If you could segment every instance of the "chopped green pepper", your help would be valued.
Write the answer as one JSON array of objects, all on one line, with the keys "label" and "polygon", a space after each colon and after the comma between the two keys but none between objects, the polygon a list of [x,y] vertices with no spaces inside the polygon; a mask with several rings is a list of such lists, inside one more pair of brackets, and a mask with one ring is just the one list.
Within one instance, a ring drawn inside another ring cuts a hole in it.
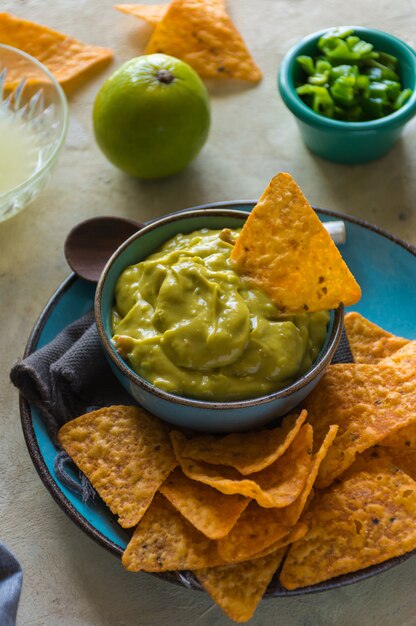
[{"label": "chopped green pepper", "polygon": [[297,91],[300,95],[308,96],[311,108],[316,112],[332,118],[334,115],[334,110],[335,106],[327,88],[308,84],[298,88]]},{"label": "chopped green pepper", "polygon": [[329,30],[320,37],[317,44],[319,54],[315,57],[303,55],[297,57],[297,61],[305,74],[306,84],[297,85],[296,91],[315,112],[328,117],[346,121],[365,121],[383,117],[401,108],[412,94],[411,89],[403,89],[398,72],[398,59],[389,53],[375,50],[373,45],[356,36],[351,26]]}]

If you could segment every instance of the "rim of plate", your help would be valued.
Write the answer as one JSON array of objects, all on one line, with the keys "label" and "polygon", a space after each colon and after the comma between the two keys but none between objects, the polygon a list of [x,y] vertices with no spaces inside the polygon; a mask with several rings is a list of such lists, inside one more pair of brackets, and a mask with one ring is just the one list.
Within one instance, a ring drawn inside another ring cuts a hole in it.
[{"label": "rim of plate", "polygon": [[[23,433],[30,457],[41,480],[55,501],[71,520],[97,543],[116,556],[120,558],[123,552],[122,548],[106,537],[81,515],[64,494],[48,469],[40,450],[33,426],[31,404],[20,395],[19,402],[19,408]],[[383,572],[405,561],[416,554],[416,549],[409,552],[375,565],[310,586],[291,590],[287,590],[281,587],[273,589],[273,584],[279,572],[279,568],[265,593],[264,597],[287,597],[327,591],[355,583]],[[23,356],[25,358],[35,351],[40,337],[49,318],[50,312],[77,279],[76,274],[72,272],[58,287],[46,304],[34,325],[28,339]],[[344,220],[372,231],[400,246],[416,257],[416,247],[404,241],[381,228],[359,218],[338,212],[314,206],[313,209],[325,216]],[[203,590],[191,572],[164,572],[150,574],[190,589]],[[200,205],[172,213],[171,215],[178,214],[197,209],[227,208],[241,206],[255,205],[258,200],[234,200]],[[156,220],[149,220],[146,224],[151,223]]]}]

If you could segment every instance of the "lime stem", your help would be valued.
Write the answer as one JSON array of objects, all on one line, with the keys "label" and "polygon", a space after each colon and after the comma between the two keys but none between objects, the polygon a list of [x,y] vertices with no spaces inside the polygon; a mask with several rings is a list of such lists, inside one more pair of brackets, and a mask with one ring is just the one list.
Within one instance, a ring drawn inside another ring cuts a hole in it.
[{"label": "lime stem", "polygon": [[159,71],[158,69],[156,76],[159,81],[163,83],[169,84],[174,81],[174,77],[172,73],[168,70],[164,69],[160,69]]}]

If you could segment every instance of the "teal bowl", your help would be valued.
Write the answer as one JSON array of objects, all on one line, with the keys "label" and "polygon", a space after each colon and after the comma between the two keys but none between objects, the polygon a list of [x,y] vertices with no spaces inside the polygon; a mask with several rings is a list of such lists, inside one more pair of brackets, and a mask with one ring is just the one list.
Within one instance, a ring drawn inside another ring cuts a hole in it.
[{"label": "teal bowl", "polygon": [[384,156],[393,146],[400,136],[405,125],[416,113],[416,52],[408,45],[396,37],[380,30],[369,28],[352,26],[354,34],[374,45],[376,49],[394,55],[399,61],[399,67],[403,88],[410,88],[413,92],[408,101],[397,111],[383,118],[364,122],[346,122],[331,119],[316,113],[298,96],[295,90],[296,85],[302,81],[302,72],[296,61],[296,57],[300,55],[316,56],[318,52],[317,43],[320,37],[330,29],[323,30],[310,35],[291,48],[284,57],[280,66],[278,76],[278,88],[283,101],[295,117],[304,142],[309,149],[319,156],[330,161],[346,164],[355,164],[368,162]]},{"label": "teal bowl", "polygon": [[234,228],[242,227],[248,212],[238,210],[209,208],[190,210],[185,212],[168,215],[152,222],[130,237],[114,254],[105,267],[98,284],[95,299],[95,316],[99,335],[110,366],[121,383],[139,405],[166,421],[181,427],[212,433],[242,431],[258,427],[286,414],[301,402],[314,388],[321,378],[335,353],[343,327],[343,305],[332,312],[325,343],[315,362],[309,370],[292,384],[275,392],[248,400],[215,402],[179,396],[158,388],[135,373],[117,352],[112,341],[111,318],[116,281],[126,267],[145,259],[169,239],[179,233],[188,233],[203,228],[220,229],[225,227]]}]

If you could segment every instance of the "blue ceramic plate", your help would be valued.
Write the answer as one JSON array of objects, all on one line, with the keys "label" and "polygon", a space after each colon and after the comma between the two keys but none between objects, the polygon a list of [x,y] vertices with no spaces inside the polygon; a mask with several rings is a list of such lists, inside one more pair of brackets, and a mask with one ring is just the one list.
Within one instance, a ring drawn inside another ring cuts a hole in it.
[{"label": "blue ceramic plate", "polygon": [[[416,338],[416,249],[373,226],[345,215],[317,209],[321,220],[343,219],[346,225],[347,243],[342,248],[343,256],[362,288],[363,296],[354,309],[392,333],[412,339]],[[54,472],[54,461],[57,451],[46,430],[39,412],[22,398],[20,408],[23,431],[32,460],[45,486],[67,515],[98,543],[120,557],[132,533],[121,528],[107,507],[101,500],[85,503],[60,483]],[[82,281],[72,274],[60,286],[44,309],[31,334],[26,347],[25,356],[48,343],[69,324],[93,308],[95,285]],[[292,591],[285,590],[280,585],[276,576],[266,592],[266,596],[289,596],[326,590],[353,583],[386,570],[408,558],[416,551],[371,567],[312,586]],[[190,573],[165,573],[159,576],[192,588],[201,588]],[[195,208],[233,208],[250,211],[256,203],[251,201],[213,204]]]}]

